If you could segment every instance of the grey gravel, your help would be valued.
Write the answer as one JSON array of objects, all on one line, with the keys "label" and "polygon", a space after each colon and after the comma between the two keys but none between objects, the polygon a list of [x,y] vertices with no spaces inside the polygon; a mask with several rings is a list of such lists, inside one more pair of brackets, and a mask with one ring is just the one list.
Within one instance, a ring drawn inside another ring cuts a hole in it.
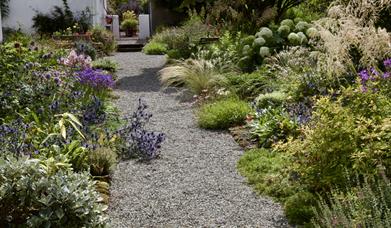
[{"label": "grey gravel", "polygon": [[190,104],[178,100],[179,93],[173,92],[169,93],[161,91],[157,75],[158,70],[162,68],[166,59],[162,56],[148,56],[141,53],[119,53],[111,58],[120,63],[121,68],[115,93],[120,97],[116,103],[121,112],[125,115],[134,111],[139,97],[143,97],[149,105],[149,109],[154,115],[150,123],[150,129],[166,133],[167,139],[163,145],[160,158],[147,164],[138,162],[134,160],[124,161],[119,164],[113,178],[111,189],[111,201],[109,209],[110,222],[112,227],[287,227],[280,205],[267,198],[257,196],[250,187],[246,185],[244,178],[239,175],[236,169],[236,164],[243,152],[227,132],[216,132],[199,129],[196,124],[193,110]]}]

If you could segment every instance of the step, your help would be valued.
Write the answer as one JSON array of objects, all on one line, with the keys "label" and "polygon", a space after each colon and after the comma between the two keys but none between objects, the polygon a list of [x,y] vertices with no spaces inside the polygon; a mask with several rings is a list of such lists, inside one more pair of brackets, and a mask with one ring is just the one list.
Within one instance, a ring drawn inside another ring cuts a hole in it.
[{"label": "step", "polygon": [[142,50],[144,46],[144,44],[118,44],[118,52],[138,52]]}]

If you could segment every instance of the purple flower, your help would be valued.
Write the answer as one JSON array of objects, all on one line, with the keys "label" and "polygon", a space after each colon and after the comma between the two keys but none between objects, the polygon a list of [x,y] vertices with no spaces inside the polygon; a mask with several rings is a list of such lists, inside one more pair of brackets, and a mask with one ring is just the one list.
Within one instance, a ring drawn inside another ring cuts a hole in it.
[{"label": "purple flower", "polygon": [[361,79],[362,84],[364,84],[371,78],[369,72],[367,70],[363,70],[359,72],[359,75]]},{"label": "purple flower", "polygon": [[387,79],[390,78],[391,74],[390,72],[385,72],[387,73],[384,73],[382,77],[383,79]]},{"label": "purple flower", "polygon": [[391,68],[391,59],[388,59],[384,60],[384,66],[390,68]]},{"label": "purple flower", "polygon": [[97,89],[102,89],[112,88],[114,85],[114,81],[111,75],[105,74],[100,70],[97,70],[88,68],[82,71],[77,72],[77,76],[81,84],[87,85]]}]

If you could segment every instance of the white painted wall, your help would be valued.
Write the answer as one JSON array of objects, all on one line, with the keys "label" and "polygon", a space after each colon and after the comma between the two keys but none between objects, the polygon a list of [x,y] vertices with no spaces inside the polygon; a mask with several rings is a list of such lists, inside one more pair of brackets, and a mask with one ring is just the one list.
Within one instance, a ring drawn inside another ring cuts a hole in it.
[{"label": "white painted wall", "polygon": [[[51,11],[55,5],[62,7],[63,5],[62,0],[11,0],[9,3],[10,11],[9,16],[3,20],[3,27],[8,27],[16,29],[21,28],[22,31],[30,33],[35,31],[32,28],[33,23],[32,18],[36,15],[36,11],[47,13]],[[68,0],[69,8],[75,13],[79,11],[85,10],[86,7],[89,7],[93,16],[93,21],[94,25],[104,25],[104,19],[106,14],[105,10],[106,6],[106,0]]]}]

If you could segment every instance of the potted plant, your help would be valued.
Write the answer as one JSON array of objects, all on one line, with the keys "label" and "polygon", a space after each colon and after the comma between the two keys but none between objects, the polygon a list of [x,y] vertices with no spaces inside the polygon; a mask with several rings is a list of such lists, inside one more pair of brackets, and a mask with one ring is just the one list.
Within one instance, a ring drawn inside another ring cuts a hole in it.
[{"label": "potted plant", "polygon": [[105,19],[107,24],[109,25],[112,24],[113,20],[113,16],[111,15],[106,15]]},{"label": "potted plant", "polygon": [[138,21],[134,19],[126,19],[128,20],[124,20],[121,24],[121,29],[126,31],[126,35],[131,37],[135,35],[136,30],[138,23]]}]

